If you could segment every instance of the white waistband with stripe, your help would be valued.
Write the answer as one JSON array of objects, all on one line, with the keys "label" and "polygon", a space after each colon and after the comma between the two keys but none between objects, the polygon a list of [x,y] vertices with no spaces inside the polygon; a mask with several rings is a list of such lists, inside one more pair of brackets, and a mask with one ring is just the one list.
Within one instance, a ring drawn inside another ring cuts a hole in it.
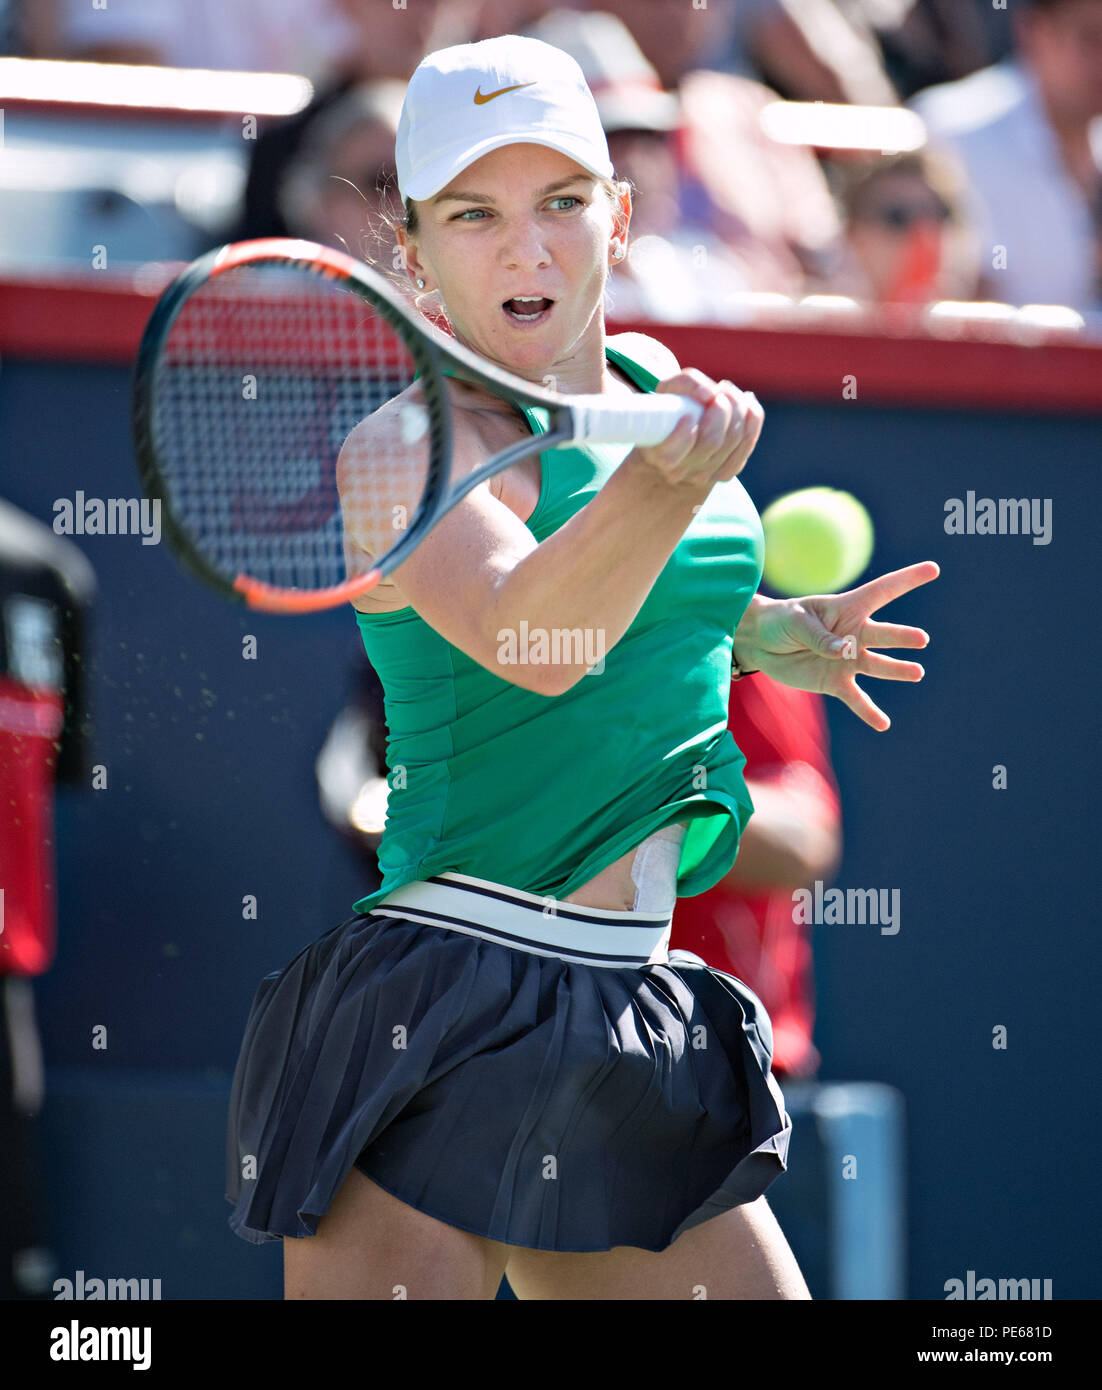
[{"label": "white waistband with stripe", "polygon": [[599,909],[532,894],[480,878],[450,871],[397,888],[371,910],[371,915],[405,918],[480,937],[506,946],[582,964],[623,968],[667,963],[673,915]]}]

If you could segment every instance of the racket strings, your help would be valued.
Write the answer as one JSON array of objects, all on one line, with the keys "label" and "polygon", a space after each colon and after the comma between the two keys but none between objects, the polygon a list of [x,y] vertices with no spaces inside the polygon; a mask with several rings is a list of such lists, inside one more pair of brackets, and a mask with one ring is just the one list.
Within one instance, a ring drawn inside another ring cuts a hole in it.
[{"label": "racket strings", "polygon": [[408,508],[393,505],[396,495],[410,496],[410,447],[426,430],[418,406],[405,409],[391,448],[382,440],[346,458],[338,489],[337,459],[352,428],[410,385],[417,369],[405,341],[380,312],[340,282],[298,269],[254,265],[232,269],[203,282],[180,307],[160,355],[152,393],[152,432],[165,492],[175,523],[208,564],[231,581],[241,574],[282,588],[325,589],[370,567],[371,561],[353,538],[399,536]]}]

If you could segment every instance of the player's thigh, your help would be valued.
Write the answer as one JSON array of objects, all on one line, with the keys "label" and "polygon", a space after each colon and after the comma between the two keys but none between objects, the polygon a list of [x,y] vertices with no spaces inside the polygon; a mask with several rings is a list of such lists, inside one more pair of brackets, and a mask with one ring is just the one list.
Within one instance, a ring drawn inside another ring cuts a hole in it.
[{"label": "player's thigh", "polygon": [[494,1300],[499,1287],[510,1247],[453,1227],[406,1204],[353,1168],[337,1193],[329,1211],[321,1217],[314,1237],[284,1238],[284,1299],[399,1299]]},{"label": "player's thigh", "polygon": [[664,1251],[655,1253],[623,1245],[606,1252],[575,1254],[514,1248],[509,1251],[507,1277],[518,1299],[644,1300],[709,1299],[735,1300],[807,1299],[811,1297],[789,1245],[763,1196],[752,1203],[733,1208],[685,1232]]}]

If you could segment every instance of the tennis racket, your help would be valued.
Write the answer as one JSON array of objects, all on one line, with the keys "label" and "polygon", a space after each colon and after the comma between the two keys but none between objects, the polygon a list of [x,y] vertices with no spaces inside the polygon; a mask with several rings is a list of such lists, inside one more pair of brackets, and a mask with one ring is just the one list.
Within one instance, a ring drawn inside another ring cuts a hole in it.
[{"label": "tennis racket", "polygon": [[[684,414],[699,418],[702,406],[686,397],[644,394],[626,404],[618,397],[556,394],[492,366],[428,320],[383,275],[340,251],[305,241],[279,238],[234,243],[211,251],[189,265],[161,295],[143,333],[133,379],[132,423],[139,473],[146,496],[161,503],[162,533],[184,566],[227,598],[270,613],[302,613],[334,607],[368,593],[409,555],[443,516],[481,482],[531,455],[579,441],[655,444],[666,438]],[[392,506],[398,480],[409,488],[409,448],[380,447],[356,464],[355,513],[407,516],[380,555],[347,544],[337,466],[343,443],[356,425],[411,386],[416,378],[421,388],[417,403],[396,405],[401,417],[400,443],[417,448],[428,463],[417,477],[419,500],[413,508]],[[548,411],[549,431],[518,441],[458,480],[452,476],[452,414],[445,373],[476,384],[505,400]]]}]

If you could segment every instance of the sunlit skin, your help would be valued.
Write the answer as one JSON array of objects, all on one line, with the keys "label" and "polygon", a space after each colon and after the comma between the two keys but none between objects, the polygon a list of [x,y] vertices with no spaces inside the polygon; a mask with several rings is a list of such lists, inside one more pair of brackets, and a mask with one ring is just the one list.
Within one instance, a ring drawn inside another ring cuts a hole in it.
[{"label": "sunlit skin", "polygon": [[[617,212],[597,179],[565,155],[540,145],[515,144],[491,152],[468,166],[437,195],[417,204],[419,223],[415,237],[398,229],[410,274],[425,279],[425,294],[441,289],[456,338],[492,362],[534,382],[553,375],[559,392],[596,393],[615,385],[606,365],[602,297],[616,246],[624,238],[632,207],[626,187],[619,193]],[[545,324],[520,328],[507,321],[501,302],[524,294],[550,297],[556,302]]]}]

